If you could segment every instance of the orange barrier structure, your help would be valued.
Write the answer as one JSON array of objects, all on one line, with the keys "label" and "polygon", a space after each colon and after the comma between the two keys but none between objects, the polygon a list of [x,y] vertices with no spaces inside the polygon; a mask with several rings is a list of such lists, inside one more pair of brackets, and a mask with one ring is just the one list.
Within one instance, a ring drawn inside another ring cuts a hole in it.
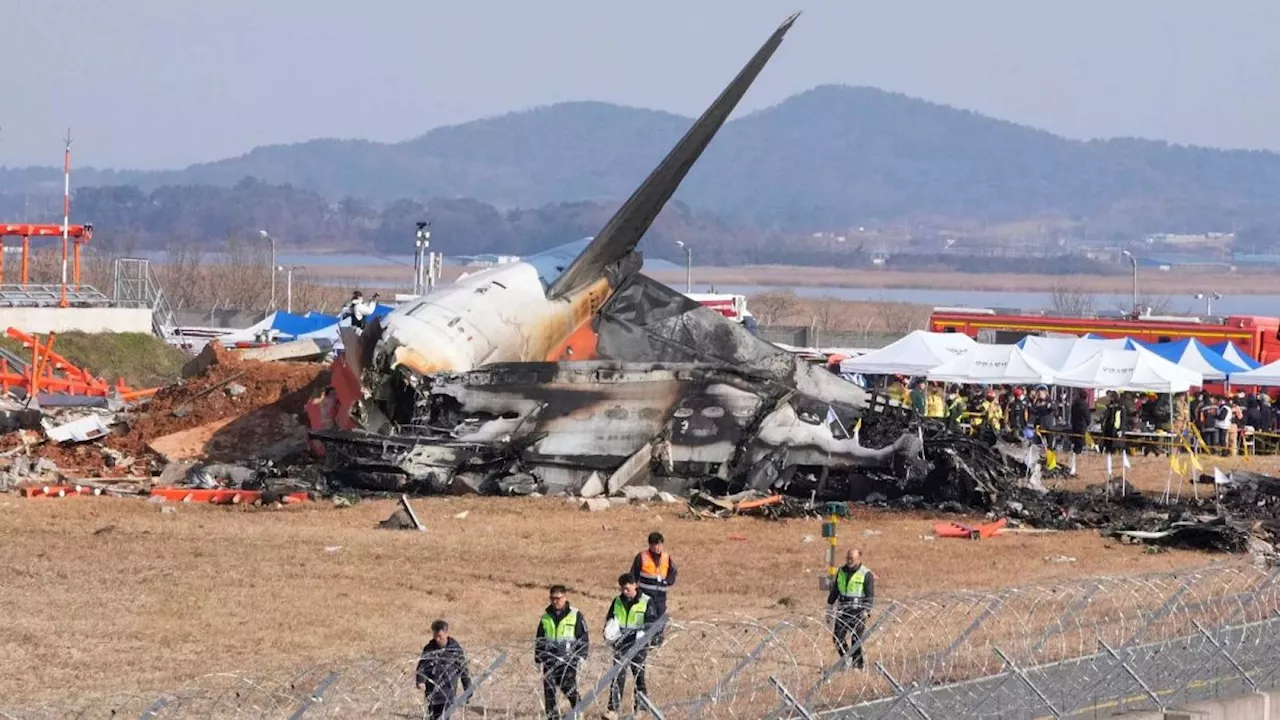
[{"label": "orange barrier structure", "polygon": [[103,490],[99,488],[94,488],[77,485],[45,485],[41,486],[25,486],[20,488],[20,496],[29,498],[40,497],[62,497],[88,495],[95,496],[103,494]]},{"label": "orange barrier structure", "polygon": [[0,357],[0,392],[7,393],[14,388],[23,388],[30,397],[41,392],[98,397],[107,397],[114,392],[123,400],[134,400],[149,396],[157,392],[158,388],[137,390],[129,388],[121,379],[111,384],[76,366],[62,356],[52,351],[55,338],[54,332],[49,334],[43,347],[38,337],[10,327],[6,331],[7,336],[22,343],[23,347],[32,349],[32,359],[22,368],[11,367],[8,358]]},{"label": "orange barrier structure", "polygon": [[[30,252],[30,238],[63,238],[63,226],[59,224],[0,224],[0,286],[11,282],[5,275],[4,258],[4,238],[9,237],[21,237],[21,261],[18,285],[29,286]],[[71,286],[78,289],[81,284],[81,266],[80,259],[82,245],[91,241],[93,225],[67,225],[66,236],[71,242],[71,261],[72,269]],[[68,259],[68,247],[64,244],[62,251],[64,266]],[[66,305],[65,292],[68,286],[63,283],[62,306]]]},{"label": "orange barrier structure", "polygon": [[936,537],[979,539],[990,538],[1007,525],[1007,519],[1003,518],[994,522],[985,524],[972,526],[955,523],[942,523],[935,525],[934,533]]},{"label": "orange barrier structure", "polygon": [[[254,504],[262,502],[262,491],[222,489],[195,489],[175,487],[157,487],[150,490],[150,496],[173,502],[186,502],[216,504]],[[286,504],[305,502],[309,499],[307,492],[295,492],[283,496],[282,501]]]}]

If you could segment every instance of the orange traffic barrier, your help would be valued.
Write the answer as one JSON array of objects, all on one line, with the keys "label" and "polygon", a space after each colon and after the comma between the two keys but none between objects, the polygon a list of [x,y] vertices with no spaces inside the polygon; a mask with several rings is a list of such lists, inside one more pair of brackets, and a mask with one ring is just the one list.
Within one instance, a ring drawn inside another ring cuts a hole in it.
[{"label": "orange traffic barrier", "polygon": [[[216,504],[253,504],[261,502],[262,491],[223,489],[196,489],[173,487],[157,487],[150,490],[150,496],[154,498],[158,497],[167,501]],[[282,501],[287,504],[304,502],[308,500],[307,492],[296,492],[283,496]]]},{"label": "orange traffic barrier", "polygon": [[1007,525],[1007,519],[1002,518],[994,522],[975,526],[964,525],[957,523],[940,523],[935,526],[934,533],[936,537],[979,539],[984,539],[992,536]]}]

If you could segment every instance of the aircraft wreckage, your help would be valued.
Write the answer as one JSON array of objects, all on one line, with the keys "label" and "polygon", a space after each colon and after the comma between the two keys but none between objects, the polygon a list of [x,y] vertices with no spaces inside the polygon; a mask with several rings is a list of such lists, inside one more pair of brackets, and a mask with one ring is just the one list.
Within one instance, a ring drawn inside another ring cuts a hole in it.
[{"label": "aircraft wreckage", "polygon": [[707,480],[762,489],[803,471],[806,477],[874,470],[877,477],[908,475],[923,462],[920,434],[894,421],[894,438],[870,449],[844,430],[859,418],[905,411],[752,335],[744,327],[641,274],[637,243],[782,41],[797,16],[787,19],[595,237],[472,275],[401,306],[359,332],[343,328],[344,355],[335,362],[331,399],[322,417],[312,417],[312,438],[321,444],[331,479],[358,488],[431,492],[580,492],[590,483],[607,492],[646,474],[649,483],[677,492]]}]

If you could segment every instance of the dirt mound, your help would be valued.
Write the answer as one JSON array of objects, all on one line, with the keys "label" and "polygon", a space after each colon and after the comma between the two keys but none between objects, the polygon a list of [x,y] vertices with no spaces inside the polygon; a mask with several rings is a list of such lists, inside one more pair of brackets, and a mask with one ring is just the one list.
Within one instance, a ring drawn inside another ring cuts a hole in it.
[{"label": "dirt mound", "polygon": [[252,454],[258,445],[267,446],[279,439],[278,430],[258,435],[252,428],[264,427],[262,415],[276,416],[265,423],[266,427],[279,428],[281,415],[293,418],[300,424],[306,403],[320,392],[329,383],[329,369],[317,363],[263,362],[240,359],[230,352],[214,347],[213,361],[200,375],[160,390],[132,423],[128,431],[110,438],[108,446],[126,453],[148,453],[147,444],[157,438],[221,421],[231,420],[226,429],[218,431],[218,445],[246,456]]}]

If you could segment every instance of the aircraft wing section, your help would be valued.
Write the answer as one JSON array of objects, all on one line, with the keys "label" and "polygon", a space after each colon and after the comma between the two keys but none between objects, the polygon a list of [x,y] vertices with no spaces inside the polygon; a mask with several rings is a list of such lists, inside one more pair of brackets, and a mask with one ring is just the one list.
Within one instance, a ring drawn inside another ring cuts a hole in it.
[{"label": "aircraft wing section", "polygon": [[581,255],[555,281],[547,292],[550,298],[560,297],[580,288],[600,276],[606,268],[620,261],[633,251],[641,238],[778,47],[799,13],[786,20],[770,37],[720,95],[610,220]]}]

